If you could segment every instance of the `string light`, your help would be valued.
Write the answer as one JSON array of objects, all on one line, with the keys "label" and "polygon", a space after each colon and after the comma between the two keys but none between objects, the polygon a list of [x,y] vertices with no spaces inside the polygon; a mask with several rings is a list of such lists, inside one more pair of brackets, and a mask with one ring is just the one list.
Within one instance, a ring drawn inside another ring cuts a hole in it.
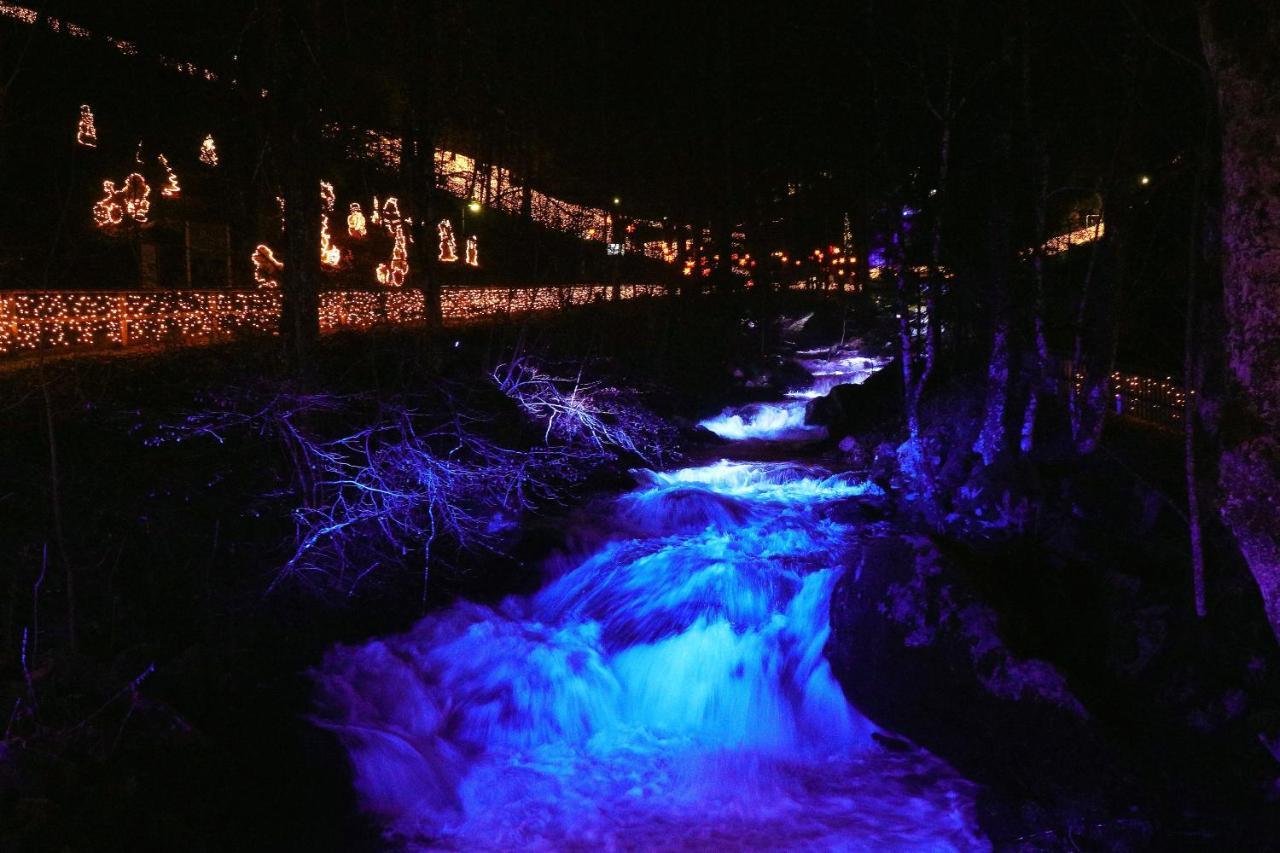
[{"label": "string light", "polygon": [[[276,277],[282,268],[269,247],[260,244],[253,256],[260,289],[248,291],[12,291],[0,292],[0,354],[75,347],[96,348],[178,343],[193,344],[246,332],[269,335],[278,333],[282,301]],[[613,298],[611,284],[584,284],[561,287],[533,286],[522,287],[446,288],[442,295],[442,313],[447,323],[462,323],[502,316],[559,310]],[[427,318],[421,290],[379,291],[327,291],[320,293],[320,329],[326,333],[344,329],[364,329],[387,324],[421,323]],[[650,284],[621,284],[616,291],[621,300],[660,295],[664,287]]]},{"label": "string light", "polygon": [[254,269],[254,280],[259,288],[279,288],[278,276],[283,269],[283,263],[277,260],[272,249],[265,244],[259,244],[250,256]]},{"label": "string light", "polygon": [[474,235],[467,237],[465,248],[465,263],[473,267],[479,267],[478,250],[478,237]]},{"label": "string light", "polygon": [[1041,247],[1042,254],[1049,256],[1058,254],[1076,246],[1087,244],[1100,239],[1105,235],[1105,223],[1099,218],[1096,224],[1086,226],[1048,240]]},{"label": "string light", "polygon": [[81,105],[76,140],[79,145],[92,148],[97,147],[97,137],[94,117],[90,105]]},{"label": "string light", "polygon": [[349,208],[349,214],[347,218],[348,235],[357,239],[361,239],[367,236],[367,230],[366,219],[358,202],[352,202]]},{"label": "string light", "polygon": [[456,252],[457,247],[452,225],[449,219],[444,219],[437,226],[439,241],[438,260],[442,262],[456,262],[458,258]]},{"label": "string light", "polygon": [[199,155],[200,162],[205,165],[211,167],[215,167],[219,164],[219,159],[215,141],[212,135],[210,134],[206,136],[201,145]]},{"label": "string light", "polygon": [[160,154],[157,159],[167,172],[167,182],[161,191],[161,195],[166,198],[178,198],[181,194],[181,189],[176,174],[170,165],[164,154]]},{"label": "string light", "polygon": [[380,225],[380,205],[378,196],[375,195],[373,198],[370,215],[370,223],[376,226]]}]

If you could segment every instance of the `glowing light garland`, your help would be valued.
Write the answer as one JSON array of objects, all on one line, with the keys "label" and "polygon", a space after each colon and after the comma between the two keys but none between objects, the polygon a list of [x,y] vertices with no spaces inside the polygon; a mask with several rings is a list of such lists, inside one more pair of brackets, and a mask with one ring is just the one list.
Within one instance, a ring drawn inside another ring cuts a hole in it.
[{"label": "glowing light garland", "polygon": [[[167,344],[192,345],[246,333],[276,335],[283,305],[277,283],[271,277],[283,268],[264,244],[254,251],[255,267],[263,261],[263,283],[257,291],[18,291],[0,292],[0,355],[72,348],[113,348]],[[559,310],[612,299],[612,284],[585,284],[559,287],[446,288],[442,295],[442,313],[447,323],[456,324],[518,314]],[[320,293],[320,327],[323,332],[425,322],[424,296],[420,290],[377,291],[328,291]],[[654,284],[619,284],[619,299],[662,295],[664,287]]]},{"label": "glowing light garland", "polygon": [[161,191],[161,195],[166,198],[177,198],[181,196],[181,189],[176,174],[170,165],[164,154],[160,154],[157,159],[167,172],[167,182]]},{"label": "glowing light garland", "polygon": [[277,260],[272,249],[265,244],[259,244],[251,255],[251,259],[254,269],[254,280],[259,288],[279,288],[278,274],[283,270],[283,263]]},{"label": "glowing light garland", "polygon": [[456,241],[450,220],[444,219],[437,226],[439,242],[438,260],[442,262],[454,262],[458,261]]},{"label": "glowing light garland", "polygon": [[478,248],[478,237],[474,235],[468,237],[465,246],[465,263],[473,267],[479,267]]},{"label": "glowing light garland", "polygon": [[208,134],[201,144],[199,155],[200,162],[205,165],[211,167],[216,167],[219,162],[218,154],[215,141],[212,135]]},{"label": "glowing light garland", "polygon": [[97,137],[94,116],[89,105],[81,105],[76,140],[79,145],[92,148],[97,147]]}]

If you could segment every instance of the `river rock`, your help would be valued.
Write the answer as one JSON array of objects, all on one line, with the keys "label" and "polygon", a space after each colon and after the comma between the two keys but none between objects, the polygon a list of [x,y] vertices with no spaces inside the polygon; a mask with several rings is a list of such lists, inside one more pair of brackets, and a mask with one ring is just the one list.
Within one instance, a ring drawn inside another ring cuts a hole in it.
[{"label": "river rock", "polygon": [[851,553],[831,601],[831,632],[826,654],[849,700],[875,723],[912,740],[945,759],[970,778],[1016,794],[1011,799],[1049,808],[1065,821],[1097,820],[1107,804],[1114,807],[1119,778],[1099,727],[1058,670],[1046,661],[1018,657],[1004,642],[995,610],[983,602],[960,568],[946,559],[928,538],[885,533],[863,540]]}]

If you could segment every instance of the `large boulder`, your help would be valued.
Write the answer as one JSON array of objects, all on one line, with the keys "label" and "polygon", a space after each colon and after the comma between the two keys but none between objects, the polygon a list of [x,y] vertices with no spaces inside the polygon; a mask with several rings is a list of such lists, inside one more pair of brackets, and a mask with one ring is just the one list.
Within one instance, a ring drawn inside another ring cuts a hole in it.
[{"label": "large boulder", "polygon": [[[1032,804],[1046,815],[1037,821],[1081,827],[1100,820],[1128,795],[1112,758],[1117,750],[1106,742],[1097,723],[1073,693],[1062,673],[1046,661],[1018,657],[1004,642],[996,612],[984,603],[961,571],[925,537],[883,533],[865,539],[852,551],[846,571],[833,593],[828,658],[851,703],[879,725],[908,738],[954,764],[963,774],[1003,792],[1000,803]],[[1010,836],[1027,829],[1015,819],[1000,818]]]},{"label": "large boulder", "polygon": [[902,409],[902,379],[900,362],[896,361],[871,375],[863,383],[837,385],[825,396],[811,400],[806,409],[806,424],[826,426],[829,434],[836,437],[858,434],[900,417]]}]

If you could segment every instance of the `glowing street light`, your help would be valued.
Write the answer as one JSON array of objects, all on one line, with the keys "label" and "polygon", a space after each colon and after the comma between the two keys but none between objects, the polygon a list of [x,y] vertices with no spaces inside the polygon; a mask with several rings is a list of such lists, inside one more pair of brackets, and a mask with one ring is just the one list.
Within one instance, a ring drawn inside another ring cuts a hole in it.
[{"label": "glowing street light", "polygon": [[1146,175],[1140,176],[1140,185],[1146,186],[1150,184],[1150,177]]},{"label": "glowing street light", "polygon": [[469,211],[473,213],[479,213],[482,208],[481,203],[477,200],[471,200],[467,206]]},{"label": "glowing street light", "polygon": [[613,197],[612,202],[615,207],[620,205],[621,201],[620,197]]}]

